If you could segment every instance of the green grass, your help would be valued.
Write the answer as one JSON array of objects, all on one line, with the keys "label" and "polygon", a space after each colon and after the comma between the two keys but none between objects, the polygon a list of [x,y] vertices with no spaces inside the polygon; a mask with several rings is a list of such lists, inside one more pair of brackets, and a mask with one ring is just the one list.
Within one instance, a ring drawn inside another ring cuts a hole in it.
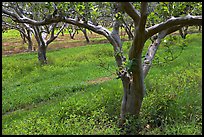
[{"label": "green grass", "polygon": [[15,42],[17,39],[19,42],[20,35],[19,31],[12,29],[10,30],[6,31],[8,32],[2,33],[2,42],[7,42],[7,41],[11,42]]},{"label": "green grass", "polygon": [[[202,54],[201,52],[202,34],[187,35],[187,46],[179,57],[171,62],[159,64],[154,60],[153,66],[145,80],[147,94],[144,99],[140,117],[137,120],[130,117],[126,124],[126,128],[121,130],[118,126],[118,119],[120,111],[121,100],[123,94],[121,81],[116,79],[96,84],[90,84],[88,81],[102,77],[111,76],[115,72],[116,66],[113,55],[113,50],[110,44],[101,44],[51,51],[47,52],[48,60],[48,65],[40,66],[37,61],[37,53],[26,53],[2,57],[2,133],[5,134],[96,134],[162,134],[202,134],[202,72]],[[162,43],[158,52],[158,56],[162,62],[163,53],[166,49]],[[131,42],[124,42],[124,53],[128,52],[127,48]],[[149,124],[151,128],[144,128]],[[150,42],[148,42],[145,48],[147,48]]]}]

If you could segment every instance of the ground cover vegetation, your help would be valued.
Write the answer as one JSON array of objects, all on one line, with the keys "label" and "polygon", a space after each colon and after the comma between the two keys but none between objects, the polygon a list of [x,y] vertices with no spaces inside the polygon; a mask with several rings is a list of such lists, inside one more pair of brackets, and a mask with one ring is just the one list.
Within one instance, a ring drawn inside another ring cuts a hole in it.
[{"label": "ground cover vegetation", "polygon": [[[169,109],[169,104],[176,103],[171,100],[178,96],[174,94],[167,96],[164,92],[161,96],[155,92],[153,98],[158,98],[162,105],[164,100],[171,103],[164,103],[165,107],[155,105],[154,110],[159,110],[159,112],[153,111],[150,115],[154,114],[152,121],[152,116],[145,123],[142,115],[142,105],[145,101],[144,97],[148,96],[148,86],[145,84],[151,79],[147,79],[151,67],[157,66],[159,70],[167,64],[169,65],[180,57],[191,42],[189,36],[192,32],[188,33],[191,26],[198,26],[198,32],[202,32],[202,2],[140,2],[87,2],[46,2],[40,3],[24,2],[4,2],[2,5],[2,32],[6,32],[10,29],[16,29],[20,34],[23,44],[27,42],[27,51],[31,54],[25,53],[20,55],[12,55],[18,60],[23,61],[24,55],[27,55],[29,63],[21,62],[24,64],[25,70],[15,63],[12,63],[5,69],[14,68],[13,73],[4,71],[6,77],[12,81],[19,76],[23,77],[22,82],[19,78],[15,86],[17,90],[15,98],[11,102],[4,101],[5,108],[2,109],[4,115],[18,111],[18,109],[26,109],[33,108],[36,104],[68,95],[69,91],[82,91],[94,84],[101,84],[105,81],[111,82],[112,77],[121,80],[123,94],[119,112],[114,109],[120,115],[115,119],[119,120],[118,127],[114,127],[114,131],[121,134],[144,134],[152,132],[142,132],[142,125],[147,129],[155,129],[154,133],[164,131],[165,123],[171,123],[171,116],[164,112]],[[67,30],[71,39],[75,39],[80,32],[84,37],[85,41],[95,47],[97,42],[103,42],[106,47],[109,43],[112,47],[112,51],[101,49],[97,52],[98,48],[93,51],[82,46],[84,42],[80,41],[73,43],[66,43],[64,38],[60,37],[60,33],[63,37]],[[60,50],[48,50],[51,45],[57,49],[59,44],[65,48],[70,45],[79,49],[76,56],[72,55],[76,51],[70,52],[69,57],[64,58],[59,61],[57,57],[63,55]],[[26,96],[26,92],[19,83],[32,82],[33,78],[35,80],[33,85],[39,87],[33,92],[29,86],[28,90],[32,92]],[[6,41],[3,45],[8,47],[1,51],[6,54],[11,53],[10,50],[15,50],[16,42],[10,42]],[[70,86],[61,89],[67,91],[62,93],[58,89],[64,87],[59,83],[60,79],[70,82]],[[4,94],[6,101],[13,93],[9,86],[4,89],[9,89],[8,94]],[[93,41],[90,41],[90,37],[88,33],[92,34],[96,32],[97,36]],[[125,42],[122,38],[123,31],[127,34],[128,42]],[[58,70],[56,74],[50,72],[50,66],[60,65],[58,68],[52,67],[54,72]],[[32,59],[37,51],[37,56],[38,62],[32,62]],[[63,75],[65,71],[70,75],[70,81]],[[174,65],[167,72],[174,74],[176,70],[172,69]],[[44,79],[49,76],[50,86],[47,87],[47,81]],[[26,99],[22,100],[18,97],[21,93]],[[67,116],[63,115],[60,120],[67,120]],[[40,95],[35,92],[40,90],[45,91]],[[163,83],[163,79],[160,79],[154,83]],[[34,47],[33,38],[34,38],[38,49]],[[187,73],[182,73],[180,78],[184,78]],[[171,89],[171,86],[164,86],[165,89]],[[115,57],[115,63],[112,62],[111,57]],[[48,54],[53,54],[57,56],[52,56],[48,58]],[[66,61],[66,59],[72,59],[66,63],[60,61]],[[95,65],[98,66],[98,70],[93,69]],[[98,35],[106,37],[102,40]],[[110,73],[110,76],[106,76],[106,71]],[[37,83],[42,80],[42,85]],[[155,74],[153,79],[158,78]],[[26,78],[27,73],[31,75]],[[51,83],[55,84],[54,89]],[[169,78],[166,74],[164,78]],[[177,84],[176,88],[181,88]],[[149,115],[143,115],[145,117],[149,117]],[[58,78],[56,81],[53,76]],[[112,104],[106,103],[107,106]],[[144,104],[145,107],[150,105]],[[79,45],[83,47],[75,47]],[[193,53],[189,53],[188,57]],[[22,52],[24,48],[22,50],[17,52]],[[90,58],[92,60],[87,62]],[[99,73],[100,67],[102,69]],[[5,50],[9,52],[3,52]]]},{"label": "ground cover vegetation", "polygon": [[[161,45],[157,60],[155,60],[153,67],[145,82],[147,90],[147,94],[143,101],[145,102],[141,110],[141,115],[139,119],[135,119],[131,116],[125,124],[126,126],[122,129],[118,127],[118,120],[120,109],[121,91],[122,87],[114,72],[116,68],[114,63],[112,50],[110,44],[102,44],[63,49],[56,51],[49,52],[48,57],[50,60],[47,65],[40,66],[35,58],[36,54],[32,53],[17,54],[10,56],[6,56],[2,58],[2,117],[2,128],[3,134],[202,134],[202,105],[201,60],[201,34],[193,34],[188,36],[186,46],[180,56],[175,60],[165,63],[164,54],[166,51],[165,42]],[[124,42],[125,49],[128,49],[129,42]],[[180,45],[176,45],[171,48],[178,48]],[[110,79],[100,80],[106,77]],[[163,82],[155,82],[156,79]],[[190,60],[188,54],[191,53]],[[85,52],[84,56],[80,55]],[[76,79],[72,79],[73,75]],[[178,53],[180,49],[177,49]]]}]

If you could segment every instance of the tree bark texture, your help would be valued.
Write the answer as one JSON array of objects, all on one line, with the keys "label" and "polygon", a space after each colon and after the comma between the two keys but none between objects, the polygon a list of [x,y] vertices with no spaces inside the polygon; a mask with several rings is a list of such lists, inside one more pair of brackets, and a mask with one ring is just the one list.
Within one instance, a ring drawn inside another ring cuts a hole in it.
[{"label": "tree bark texture", "polygon": [[38,59],[41,64],[46,64],[47,63],[46,52],[46,46],[45,45],[41,45],[39,46],[38,47]]}]

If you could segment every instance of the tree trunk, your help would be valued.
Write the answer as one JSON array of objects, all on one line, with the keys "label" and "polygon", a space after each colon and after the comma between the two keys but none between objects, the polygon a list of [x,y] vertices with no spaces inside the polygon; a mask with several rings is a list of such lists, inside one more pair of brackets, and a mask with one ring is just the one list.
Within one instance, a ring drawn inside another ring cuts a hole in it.
[{"label": "tree trunk", "polygon": [[61,34],[61,36],[64,36],[64,31],[62,29]]},{"label": "tree trunk", "polygon": [[23,41],[22,40],[22,44],[25,44],[26,43],[26,39],[24,38],[26,38],[23,33],[20,32],[21,37]]},{"label": "tree trunk", "polygon": [[188,26],[186,26],[184,27],[180,29],[179,28],[179,32],[182,38],[185,39],[187,34],[188,34],[187,29],[188,31]]},{"label": "tree trunk", "polygon": [[46,46],[44,45],[39,45],[38,48],[38,59],[41,64],[47,64],[46,51]]},{"label": "tree trunk", "polygon": [[32,48],[33,44],[31,39],[28,39],[28,51],[32,51]]},{"label": "tree trunk", "polygon": [[73,39],[74,39],[74,36],[76,32],[76,30],[74,28],[73,32],[70,33],[70,38]]},{"label": "tree trunk", "polygon": [[202,30],[201,31],[202,26],[200,25],[197,27],[199,28],[198,31],[201,32]]},{"label": "tree trunk", "polygon": [[135,62],[134,68],[132,74],[132,76],[128,78],[128,76],[127,75],[124,79],[123,77],[122,79],[124,94],[122,102],[121,113],[122,125],[124,122],[125,118],[125,114],[130,114],[138,116],[139,114],[145,92],[144,79],[144,74],[142,68],[142,61],[139,57],[134,60]]},{"label": "tree trunk", "polygon": [[28,51],[32,51],[33,42],[32,41],[32,35],[31,31],[27,30],[28,38],[27,36],[28,46]]},{"label": "tree trunk", "polygon": [[90,41],[87,34],[86,29],[82,29],[82,31],[86,39],[86,42],[89,43]]},{"label": "tree trunk", "polygon": [[129,29],[128,25],[124,22],[124,25],[123,25],[126,32],[128,36],[128,39],[131,40],[133,39],[133,35],[131,31],[131,25]]},{"label": "tree trunk", "polygon": [[124,88],[125,88],[124,92],[127,92],[126,97],[126,102],[124,115],[126,113],[129,113],[135,115],[139,115],[140,109],[142,105],[142,101],[144,96],[145,91],[144,82],[144,76],[142,68],[141,58],[139,58],[135,60],[135,62],[134,69],[132,73],[132,79],[129,79],[129,86],[125,85]]},{"label": "tree trunk", "polygon": [[130,84],[130,90],[128,95],[127,93],[127,101],[126,106],[127,110],[126,111],[131,114],[138,115],[139,115],[140,110],[145,91],[144,86],[144,79],[142,67],[141,58],[137,60],[137,66],[134,70],[132,76],[133,74],[133,80]]},{"label": "tree trunk", "polygon": [[129,28],[125,28],[125,30],[128,35],[128,39],[131,40],[133,39],[133,35]]}]

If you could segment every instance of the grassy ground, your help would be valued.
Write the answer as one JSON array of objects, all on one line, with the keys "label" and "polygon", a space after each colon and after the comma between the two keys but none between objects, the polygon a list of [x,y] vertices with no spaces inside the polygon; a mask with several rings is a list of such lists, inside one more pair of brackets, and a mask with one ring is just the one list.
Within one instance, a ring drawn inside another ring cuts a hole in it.
[{"label": "grassy ground", "polygon": [[[155,60],[151,70],[145,80],[147,94],[144,99],[140,117],[137,120],[130,116],[124,129],[118,128],[118,119],[120,111],[121,99],[123,94],[121,81],[116,79],[114,74],[116,67],[114,60],[112,47],[108,44],[98,44],[65,49],[55,50],[47,52],[48,60],[48,65],[40,66],[37,61],[37,53],[31,53],[17,54],[15,55],[2,57],[2,133],[5,134],[143,134],[202,134],[202,65],[201,52],[202,34],[187,35],[186,46],[180,56],[176,59],[165,64],[163,60],[166,49],[163,42],[157,54],[157,60]],[[125,54],[130,42],[124,42]],[[178,48],[174,45],[175,49]]]}]

